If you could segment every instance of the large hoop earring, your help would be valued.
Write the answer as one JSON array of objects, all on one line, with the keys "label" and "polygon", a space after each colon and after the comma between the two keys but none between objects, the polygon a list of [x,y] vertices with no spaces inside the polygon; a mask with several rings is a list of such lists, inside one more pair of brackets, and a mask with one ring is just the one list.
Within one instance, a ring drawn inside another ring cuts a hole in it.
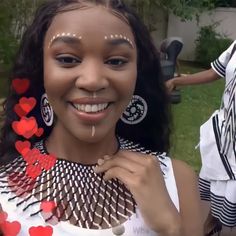
[{"label": "large hoop earring", "polygon": [[121,117],[121,120],[125,123],[131,125],[139,124],[139,123],[143,121],[147,114],[148,108],[147,102],[140,96],[138,95],[133,95],[133,96],[125,111],[123,113]]},{"label": "large hoop earring", "polygon": [[44,93],[41,98],[40,106],[41,108],[41,115],[43,120],[47,127],[52,126],[54,118],[54,115],[53,110],[50,104],[49,103],[48,98],[46,93]]}]

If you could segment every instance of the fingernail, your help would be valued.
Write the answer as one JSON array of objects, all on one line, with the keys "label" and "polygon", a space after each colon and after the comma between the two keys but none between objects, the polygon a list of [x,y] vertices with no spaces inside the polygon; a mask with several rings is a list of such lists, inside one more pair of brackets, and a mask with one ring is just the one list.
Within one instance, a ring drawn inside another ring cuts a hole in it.
[{"label": "fingernail", "polygon": [[94,166],[93,169],[96,174],[98,171],[99,166],[98,168],[98,166]]},{"label": "fingernail", "polygon": [[99,164],[97,165],[103,165],[105,161],[104,159],[98,159],[97,163]]}]

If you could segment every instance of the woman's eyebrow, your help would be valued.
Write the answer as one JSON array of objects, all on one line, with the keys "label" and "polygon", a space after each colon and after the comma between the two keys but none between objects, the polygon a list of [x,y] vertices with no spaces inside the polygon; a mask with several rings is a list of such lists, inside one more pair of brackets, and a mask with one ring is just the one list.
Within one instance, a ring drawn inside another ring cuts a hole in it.
[{"label": "woman's eyebrow", "polygon": [[[50,40],[48,48],[52,47],[55,43],[60,42],[61,42],[72,45],[78,44],[82,44],[81,43],[82,36],[78,37],[66,35],[61,35],[59,36],[55,36]],[[129,39],[125,38],[109,38],[105,37],[105,39],[109,45],[114,46],[118,46],[124,44],[128,46],[133,49],[134,49],[133,43]]]},{"label": "woman's eyebrow", "polygon": [[62,42],[68,44],[80,44],[81,42],[82,37],[63,36],[59,36],[59,37],[52,38],[52,39],[49,44],[49,48],[53,46],[53,44],[57,43],[58,42]]},{"label": "woman's eyebrow", "polygon": [[107,41],[109,45],[114,46],[118,46],[123,44],[127,45],[131,48],[134,49],[134,47],[132,43],[126,39],[120,38],[115,38],[113,39],[106,39],[106,41]]}]

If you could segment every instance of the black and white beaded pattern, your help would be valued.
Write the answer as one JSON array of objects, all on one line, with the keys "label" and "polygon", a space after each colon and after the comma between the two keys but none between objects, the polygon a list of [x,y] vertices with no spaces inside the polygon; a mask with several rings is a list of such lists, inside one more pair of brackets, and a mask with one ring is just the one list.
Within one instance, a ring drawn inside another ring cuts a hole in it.
[{"label": "black and white beaded pattern", "polygon": [[[58,221],[68,221],[72,224],[81,227],[91,229],[99,229],[110,228],[123,223],[136,211],[136,203],[132,195],[125,185],[118,180],[114,179],[104,182],[102,174],[97,174],[93,171],[94,165],[84,165],[66,160],[58,159],[54,167],[48,171],[43,171],[41,175],[37,177],[35,185],[32,191],[28,191],[26,196],[23,195],[26,193],[17,194],[17,188],[27,185],[28,180],[26,176],[22,175],[25,171],[26,166],[24,161],[20,156],[11,163],[5,166],[0,167],[0,194],[9,194],[9,201],[18,197],[17,206],[24,206],[22,211],[28,212],[29,216],[33,217],[43,212],[40,210],[33,212],[31,206],[38,204],[43,201],[55,201],[57,206],[53,213],[44,218],[47,223],[56,217]],[[123,139],[119,138],[120,145],[120,149],[128,150],[148,154],[157,155],[156,153],[146,150],[138,145]],[[5,177],[13,173],[20,173],[16,178],[22,177],[22,181],[15,182],[15,186],[10,186]],[[47,153],[43,140],[35,145],[43,154]],[[164,165],[164,155],[158,155],[160,161]],[[12,191],[16,194],[12,197]]]}]

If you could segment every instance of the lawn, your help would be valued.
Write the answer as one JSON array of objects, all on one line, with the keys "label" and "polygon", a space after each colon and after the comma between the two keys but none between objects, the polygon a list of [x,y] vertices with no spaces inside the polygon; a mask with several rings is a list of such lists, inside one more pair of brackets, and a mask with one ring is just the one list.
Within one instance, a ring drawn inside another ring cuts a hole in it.
[{"label": "lawn", "polygon": [[[173,122],[171,154],[172,157],[186,161],[189,164],[197,171],[199,171],[201,164],[199,149],[195,149],[199,142],[199,128],[202,123],[207,120],[213,111],[219,107],[222,94],[224,86],[224,81],[222,79],[211,84],[192,86],[181,88],[181,103],[172,105],[172,116]],[[191,64],[190,65],[182,62],[180,68],[182,73],[193,73],[204,69]]]}]

